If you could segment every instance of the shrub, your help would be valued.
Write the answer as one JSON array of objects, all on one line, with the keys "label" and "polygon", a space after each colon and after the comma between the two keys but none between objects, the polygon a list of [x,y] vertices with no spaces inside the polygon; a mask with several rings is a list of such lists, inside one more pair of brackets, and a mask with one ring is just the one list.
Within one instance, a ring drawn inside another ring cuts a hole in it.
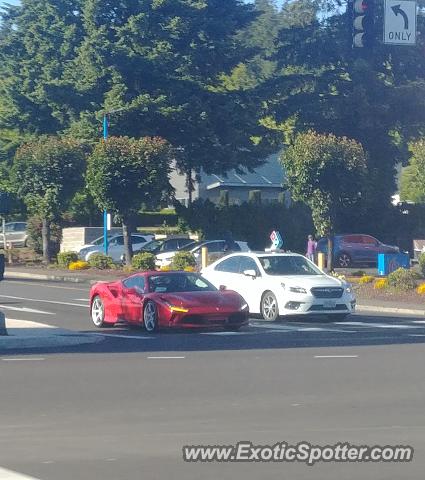
[{"label": "shrub", "polygon": [[81,260],[76,261],[70,262],[68,268],[73,271],[77,270],[81,270],[88,269],[89,267],[89,263]]},{"label": "shrub", "polygon": [[422,284],[418,286],[416,290],[418,294],[423,295],[425,295],[425,283],[422,283]]},{"label": "shrub", "polygon": [[374,289],[383,289],[387,287],[388,285],[388,280],[385,278],[380,278],[375,281],[374,286],[373,284]]},{"label": "shrub", "polygon": [[398,269],[388,275],[388,285],[403,291],[407,291],[415,289],[416,287],[417,274],[410,270],[402,268],[398,268]]},{"label": "shrub", "polygon": [[132,267],[135,269],[144,271],[155,270],[155,257],[156,256],[151,253],[146,252],[142,252],[137,254],[132,258]]},{"label": "shrub", "polygon": [[90,266],[91,267],[99,269],[109,269],[114,268],[114,266],[113,259],[109,256],[107,256],[101,253],[95,253],[89,257],[89,261],[88,262]]},{"label": "shrub", "polygon": [[376,279],[372,276],[368,275],[365,275],[359,279],[359,284],[364,284],[371,283]]},{"label": "shrub", "polygon": [[178,270],[183,270],[187,267],[195,267],[196,265],[196,260],[194,256],[191,252],[185,251],[180,251],[175,254],[173,258],[172,265],[171,265],[173,269]]},{"label": "shrub", "polygon": [[366,275],[366,272],[365,272],[361,270],[357,270],[359,271],[355,271],[350,275],[355,276],[357,276],[362,277]]},{"label": "shrub", "polygon": [[160,271],[170,271],[172,270],[170,266],[164,266],[166,265],[160,267]]},{"label": "shrub", "polygon": [[421,271],[423,277],[424,276],[425,278],[425,253],[421,253],[418,258],[420,271]]},{"label": "shrub", "polygon": [[57,258],[57,262],[60,267],[65,268],[69,268],[70,264],[78,261],[78,255],[76,252],[72,251],[67,251],[69,252],[64,252],[58,253]]}]

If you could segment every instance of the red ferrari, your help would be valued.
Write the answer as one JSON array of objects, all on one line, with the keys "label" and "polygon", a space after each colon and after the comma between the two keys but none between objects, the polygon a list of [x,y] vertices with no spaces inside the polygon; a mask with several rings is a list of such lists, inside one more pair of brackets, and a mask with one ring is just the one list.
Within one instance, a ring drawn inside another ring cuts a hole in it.
[{"label": "red ferrari", "polygon": [[233,291],[218,290],[210,283],[198,274],[184,271],[160,272],[151,271],[135,274],[119,281],[107,283],[100,282],[93,285],[90,291],[90,310],[92,321],[96,327],[112,326],[118,322],[126,322],[130,324],[143,326],[147,332],[153,332],[166,327],[222,327],[228,330],[237,330],[248,323],[249,310],[247,304],[239,294]]}]

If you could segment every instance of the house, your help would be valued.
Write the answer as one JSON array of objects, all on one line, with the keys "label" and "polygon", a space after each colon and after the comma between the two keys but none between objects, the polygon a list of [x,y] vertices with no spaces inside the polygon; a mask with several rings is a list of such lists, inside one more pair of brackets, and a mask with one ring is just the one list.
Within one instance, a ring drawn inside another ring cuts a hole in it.
[{"label": "house", "polygon": [[[207,174],[202,171],[194,183],[194,190],[192,194],[192,200],[200,199],[209,200],[215,203],[219,202],[223,191],[227,191],[229,204],[239,204],[248,201],[251,191],[255,190],[260,192],[262,202],[279,201],[284,195],[285,203],[289,204],[290,199],[289,194],[283,186],[284,174],[282,167],[279,161],[279,153],[269,156],[264,164],[256,169],[252,172],[238,173],[233,169],[225,174]],[[186,186],[185,176],[174,170],[171,175],[170,181],[175,190],[175,199],[186,205],[188,204],[189,197]]]}]

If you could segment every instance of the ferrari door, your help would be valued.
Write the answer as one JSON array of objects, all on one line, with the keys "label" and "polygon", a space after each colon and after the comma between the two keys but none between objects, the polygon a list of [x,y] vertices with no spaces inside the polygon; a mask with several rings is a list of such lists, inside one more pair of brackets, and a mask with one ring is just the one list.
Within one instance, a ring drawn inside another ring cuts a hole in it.
[{"label": "ferrari door", "polygon": [[127,278],[123,281],[122,298],[121,300],[122,304],[123,320],[129,323],[136,324],[140,324],[142,320],[142,303],[145,286],[145,281],[144,276],[139,275]]}]

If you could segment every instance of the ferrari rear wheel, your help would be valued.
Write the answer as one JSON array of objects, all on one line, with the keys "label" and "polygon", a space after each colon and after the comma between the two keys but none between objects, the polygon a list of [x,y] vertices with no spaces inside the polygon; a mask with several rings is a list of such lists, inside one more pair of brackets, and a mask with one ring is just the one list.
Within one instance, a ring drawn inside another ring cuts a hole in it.
[{"label": "ferrari rear wheel", "polygon": [[92,302],[91,307],[91,317],[94,325],[99,328],[106,326],[104,322],[105,314],[105,310],[103,302],[100,296],[95,296]]},{"label": "ferrari rear wheel", "polygon": [[158,320],[157,307],[153,301],[147,301],[144,307],[143,312],[143,323],[145,328],[148,333],[154,332],[158,330]]}]

